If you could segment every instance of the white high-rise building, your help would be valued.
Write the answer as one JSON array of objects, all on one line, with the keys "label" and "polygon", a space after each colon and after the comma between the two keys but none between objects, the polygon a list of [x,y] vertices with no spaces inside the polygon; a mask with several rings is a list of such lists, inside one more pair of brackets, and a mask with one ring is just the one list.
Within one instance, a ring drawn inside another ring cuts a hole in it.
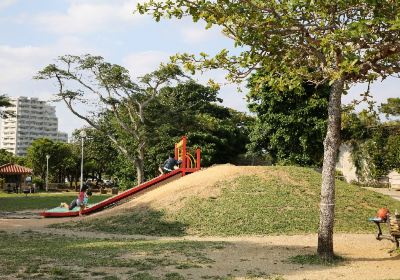
[{"label": "white high-rise building", "polygon": [[58,132],[58,119],[55,112],[55,107],[47,104],[37,98],[18,97],[11,99],[12,106],[2,109],[13,114],[10,118],[0,120],[0,148],[8,151],[16,155],[21,156],[26,155],[27,149],[35,139],[42,138],[47,138],[55,141],[68,142],[68,133]]}]

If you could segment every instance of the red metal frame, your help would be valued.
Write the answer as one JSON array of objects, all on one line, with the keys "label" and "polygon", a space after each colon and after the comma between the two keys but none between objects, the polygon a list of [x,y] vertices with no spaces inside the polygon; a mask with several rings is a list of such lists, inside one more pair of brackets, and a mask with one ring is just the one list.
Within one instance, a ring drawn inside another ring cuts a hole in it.
[{"label": "red metal frame", "polygon": [[[184,176],[188,173],[192,173],[200,170],[200,148],[196,148],[196,166],[193,168],[190,163],[190,159],[187,153],[187,147],[186,149],[187,139],[184,135],[181,140],[183,144],[179,146],[175,143],[175,158],[178,159],[181,151],[182,159],[182,164],[181,168],[177,169],[148,181],[137,186],[127,190],[117,195],[104,200],[82,211],[83,216],[102,209],[117,202],[152,186],[156,184],[174,176],[180,173]],[[57,212],[45,212],[40,213],[41,216],[46,217],[68,217],[79,216],[79,211]],[[187,164],[189,161],[189,165]]]},{"label": "red metal frame", "polygon": [[[190,173],[195,171],[200,170],[201,166],[200,167],[201,157],[201,151],[199,147],[196,150],[196,158],[194,159],[192,155],[188,153],[187,142],[187,136],[182,136],[181,141],[175,144],[175,159],[183,161],[182,162],[181,166],[182,172],[182,176],[186,176],[186,173]],[[190,160],[194,160],[193,162]]]},{"label": "red metal frame", "polygon": [[[117,195],[104,200],[82,211],[83,215],[92,213],[103,208],[119,201],[125,198],[141,191],[156,184],[174,176],[182,171],[180,168],[169,173],[167,173],[148,181],[133,188],[127,190]],[[59,217],[78,216],[80,211],[70,211],[68,212],[44,212],[40,213],[41,216],[48,217]]]}]

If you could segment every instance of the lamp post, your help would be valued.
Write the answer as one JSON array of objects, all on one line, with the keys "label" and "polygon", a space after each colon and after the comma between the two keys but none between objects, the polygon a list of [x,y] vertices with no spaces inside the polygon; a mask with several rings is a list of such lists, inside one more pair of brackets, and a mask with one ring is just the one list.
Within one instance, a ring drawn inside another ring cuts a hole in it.
[{"label": "lamp post", "polygon": [[83,130],[82,129],[80,133],[81,141],[81,174],[80,187],[80,191],[82,190],[83,184],[83,167],[84,153],[83,149],[84,145],[84,138],[86,138],[86,136],[87,136],[85,131]]},{"label": "lamp post", "polygon": [[46,155],[46,192],[48,192],[48,181],[49,165],[49,161],[50,155]]}]

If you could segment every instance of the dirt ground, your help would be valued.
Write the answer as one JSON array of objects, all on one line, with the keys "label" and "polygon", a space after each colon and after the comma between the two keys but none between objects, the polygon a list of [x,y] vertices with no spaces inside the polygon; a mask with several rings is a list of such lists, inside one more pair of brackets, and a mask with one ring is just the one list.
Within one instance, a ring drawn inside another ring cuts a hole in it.
[{"label": "dirt ground", "polygon": [[[180,240],[209,241],[222,241],[227,242],[227,246],[220,250],[211,250],[207,252],[208,257],[215,261],[210,268],[191,268],[184,271],[178,271],[191,279],[200,279],[205,275],[218,275],[222,277],[231,275],[236,279],[276,279],[273,277],[280,277],[284,279],[400,279],[400,256],[390,252],[394,245],[388,241],[376,241],[373,234],[336,234],[334,238],[335,252],[347,260],[336,266],[303,265],[288,263],[288,257],[299,255],[316,253],[317,235],[240,237],[200,237],[192,236],[172,238],[167,237],[141,236],[129,236],[110,234],[96,234],[96,238],[108,238]],[[54,222],[63,222],[58,219],[0,219],[0,230],[17,233],[26,230],[32,230],[36,232],[58,234],[69,236],[83,237],[94,236],[91,232],[75,232],[62,229],[49,229],[44,226]]]},{"label": "dirt ground", "polygon": [[200,279],[206,275],[218,275],[222,277],[230,275],[235,279],[392,279],[400,279],[400,255],[391,252],[394,247],[393,243],[386,241],[376,241],[374,234],[374,230],[371,225],[371,234],[335,234],[334,239],[335,252],[347,260],[336,266],[303,265],[288,263],[288,257],[299,255],[316,253],[317,237],[315,233],[311,235],[242,237],[203,237],[189,236],[176,238],[147,236],[132,236],[109,234],[93,234],[89,232],[77,232],[61,229],[50,229],[46,228],[49,224],[66,222],[72,219],[90,219],[100,216],[113,215],[142,203],[158,207],[179,208],[182,198],[193,195],[200,196],[212,196],[218,194],[218,190],[211,187],[220,180],[226,178],[233,179],[248,172],[248,168],[253,168],[252,172],[258,172],[257,167],[237,167],[230,165],[225,165],[218,168],[209,168],[205,177],[203,171],[191,175],[165,185],[161,188],[157,188],[121,205],[95,214],[87,217],[56,219],[49,219],[34,217],[28,217],[17,219],[10,217],[0,217],[0,230],[15,233],[30,230],[45,233],[60,234],[70,236],[91,236],[99,238],[155,239],[172,240],[224,241],[228,243],[224,249],[207,251],[208,257],[215,261],[210,268],[191,268],[180,272],[189,279]]}]

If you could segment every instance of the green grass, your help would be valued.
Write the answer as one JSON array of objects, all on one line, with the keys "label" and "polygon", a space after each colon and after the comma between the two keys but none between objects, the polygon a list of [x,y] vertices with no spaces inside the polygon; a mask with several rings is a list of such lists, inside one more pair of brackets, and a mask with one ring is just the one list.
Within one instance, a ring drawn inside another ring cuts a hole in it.
[{"label": "green grass", "polygon": [[[263,174],[252,174],[237,178],[233,181],[221,181],[214,187],[222,189],[219,197],[205,198],[194,197],[186,199],[184,207],[177,212],[159,211],[152,209],[138,209],[113,217],[101,218],[88,222],[84,221],[65,225],[67,227],[115,233],[178,236],[188,234],[228,236],[243,235],[269,235],[315,233],[318,227],[321,175],[309,168],[275,166],[266,168]],[[364,189],[338,180],[336,184],[335,232],[358,233],[371,233],[375,231],[375,226],[369,222],[367,218],[375,216],[377,209],[384,207],[391,209],[400,209],[400,202],[387,196]]]},{"label": "green grass", "polygon": [[339,256],[335,256],[332,260],[326,261],[327,260],[322,260],[318,255],[314,254],[311,254],[307,255],[300,255],[294,256],[289,258],[289,262],[304,265],[304,264],[311,265],[317,265],[330,266],[337,265],[344,262],[345,260],[344,258]]},{"label": "green grass", "polygon": [[[96,276],[112,279],[108,273],[89,271],[98,267],[107,272],[107,267],[114,268],[129,268],[131,279],[143,279],[141,278],[134,278],[152,273],[155,268],[173,268],[180,265],[188,265],[187,268],[212,263],[213,260],[206,258],[205,250],[218,250],[223,247],[224,243],[218,242],[174,241],[159,241],[90,239],[70,238],[54,235],[47,235],[31,232],[26,232],[17,236],[0,231],[0,258],[2,262],[0,273],[0,280],[3,276],[19,274],[20,278],[29,279],[36,278],[39,274],[55,279],[78,279]],[[175,274],[175,278],[165,275],[170,279],[181,279]]]},{"label": "green grass", "polygon": [[[26,196],[25,194],[14,194],[0,193],[0,212],[3,211],[9,212],[13,211],[32,210],[40,210],[52,208],[59,206],[61,202],[69,203],[77,197],[77,193],[73,192],[66,192],[62,193],[40,193],[30,194]],[[101,201],[110,196],[111,195],[105,195],[95,194],[89,199],[89,203],[96,203]]]},{"label": "green grass", "polygon": [[[257,176],[247,176],[239,178],[233,182],[226,182],[222,184],[222,195],[216,199],[204,199],[194,198],[188,201],[184,208],[176,214],[176,220],[184,223],[197,234],[214,235],[288,234],[314,233],[318,230],[321,175],[311,169],[292,167],[269,167],[265,169],[274,171],[278,174],[264,178]],[[386,196],[338,181],[336,187],[335,231],[352,233],[371,232],[375,230],[375,226],[367,221],[369,217],[373,217],[378,209],[384,206],[393,209],[400,207],[400,202]]]},{"label": "green grass", "polygon": [[165,275],[165,279],[168,280],[185,280],[185,278],[180,274],[175,272],[173,273],[168,273]]},{"label": "green grass", "polygon": [[110,217],[106,219],[97,219],[92,222],[74,222],[63,224],[55,224],[51,227],[58,228],[63,228],[76,229],[77,227],[88,231],[100,231],[109,233],[130,234],[152,235],[161,236],[182,236],[186,233],[184,224],[178,221],[170,221],[166,219],[164,211],[158,211],[146,208],[140,208],[142,209],[130,210],[123,214]]}]

